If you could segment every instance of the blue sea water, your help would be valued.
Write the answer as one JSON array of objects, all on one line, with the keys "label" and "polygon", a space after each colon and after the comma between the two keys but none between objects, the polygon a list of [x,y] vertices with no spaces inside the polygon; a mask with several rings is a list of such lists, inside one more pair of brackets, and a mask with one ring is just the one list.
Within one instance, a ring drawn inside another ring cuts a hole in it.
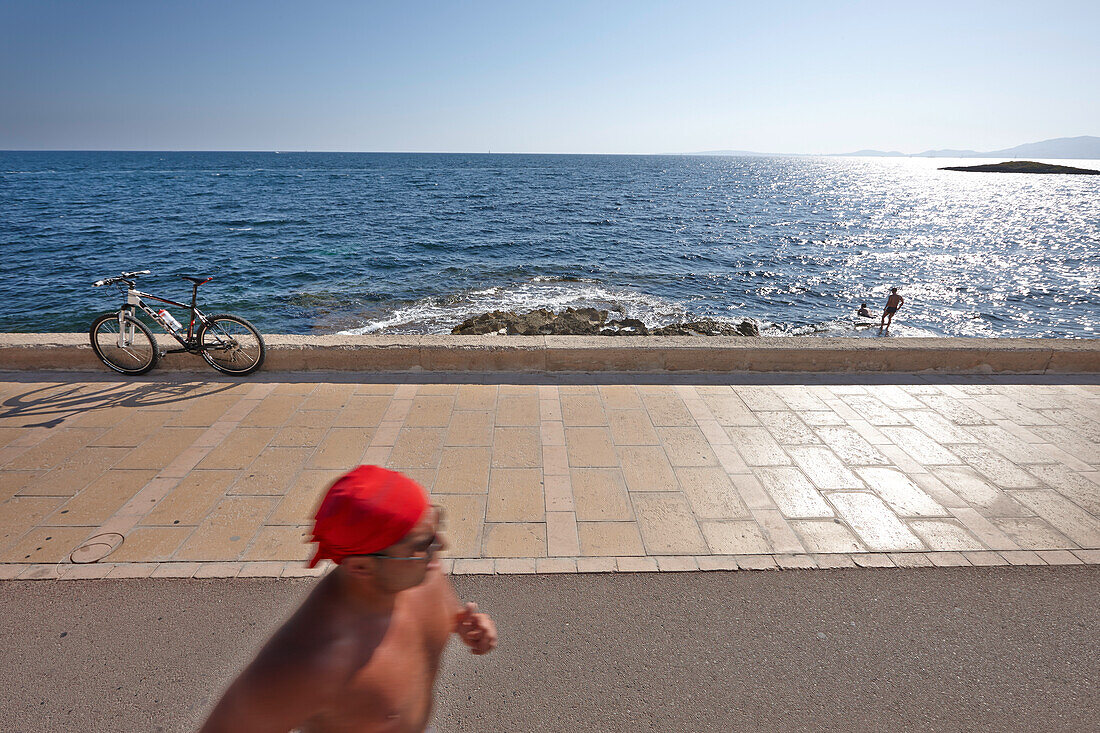
[{"label": "blue sea water", "polygon": [[863,300],[879,313],[891,285],[907,298],[891,335],[1095,337],[1100,309],[1100,176],[960,173],[936,170],[950,160],[769,157],[285,153],[0,152],[0,331],[84,331],[96,313],[118,307],[118,294],[89,287],[94,280],[126,270],[150,269],[140,287],[181,300],[189,290],[178,274],[215,275],[199,293],[208,310],[237,312],[271,333],[445,333],[464,318],[487,310],[594,305],[653,324],[704,317],[758,320],[766,334],[877,335],[877,329],[854,330],[852,314]]}]

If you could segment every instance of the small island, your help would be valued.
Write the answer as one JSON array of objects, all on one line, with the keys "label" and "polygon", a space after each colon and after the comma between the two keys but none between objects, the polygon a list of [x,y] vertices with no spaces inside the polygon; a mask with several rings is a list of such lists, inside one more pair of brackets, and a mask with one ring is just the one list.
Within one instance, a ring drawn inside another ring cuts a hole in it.
[{"label": "small island", "polygon": [[1100,170],[1086,169],[1060,165],[1020,160],[1022,161],[1009,161],[1000,163],[969,166],[952,166],[940,168],[942,170],[980,172],[1059,174],[1100,175]]}]

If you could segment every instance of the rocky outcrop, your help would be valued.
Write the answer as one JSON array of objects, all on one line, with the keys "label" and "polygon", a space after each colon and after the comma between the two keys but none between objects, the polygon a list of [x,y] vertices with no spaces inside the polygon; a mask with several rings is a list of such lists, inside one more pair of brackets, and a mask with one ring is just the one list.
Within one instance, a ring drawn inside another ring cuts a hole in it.
[{"label": "rocky outcrop", "polygon": [[975,172],[1033,173],[1038,174],[1066,174],[1089,175],[1100,175],[1100,170],[1078,168],[1074,167],[1030,161],[1021,160],[998,163],[968,166],[951,166],[940,168],[940,170]]},{"label": "rocky outcrop", "polygon": [[736,325],[709,319],[684,323],[670,324],[653,329],[648,328],[641,320],[626,318],[609,321],[609,311],[592,308],[568,308],[558,314],[546,309],[538,309],[523,314],[506,311],[494,311],[469,318],[454,328],[451,334],[466,335],[505,334],[510,335],[596,335],[619,336],[672,335],[701,336],[759,336],[759,327],[751,321],[745,320]]}]

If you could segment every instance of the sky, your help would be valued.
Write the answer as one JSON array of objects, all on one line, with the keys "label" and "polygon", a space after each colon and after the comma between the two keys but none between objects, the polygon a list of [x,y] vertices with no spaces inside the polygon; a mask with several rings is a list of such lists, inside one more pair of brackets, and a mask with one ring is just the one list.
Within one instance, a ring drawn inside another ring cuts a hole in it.
[{"label": "sky", "polygon": [[415,151],[434,152],[669,153],[730,149],[798,153],[827,153],[869,148],[915,152],[935,148],[997,149],[1055,137],[1100,134],[1100,2],[1031,1],[717,2],[698,1],[488,2],[160,1],[0,0],[0,149]]}]

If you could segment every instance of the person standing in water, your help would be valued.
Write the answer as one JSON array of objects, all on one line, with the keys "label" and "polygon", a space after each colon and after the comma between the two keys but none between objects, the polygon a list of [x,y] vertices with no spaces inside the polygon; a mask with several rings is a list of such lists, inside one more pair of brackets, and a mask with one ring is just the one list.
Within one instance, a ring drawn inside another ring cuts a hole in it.
[{"label": "person standing in water", "polygon": [[294,615],[274,635],[226,691],[201,730],[205,733],[287,732],[315,733],[362,732],[425,733],[432,710],[433,689],[444,648],[451,634],[456,633],[475,655],[486,654],[497,645],[496,625],[472,603],[461,605],[436,556],[445,546],[442,509],[430,505],[425,491],[410,478],[377,466],[361,466],[337,480],[327,492],[316,515],[313,537],[319,548],[310,566],[325,558],[334,561],[337,567],[321,580]]},{"label": "person standing in water", "polygon": [[904,303],[904,298],[898,294],[898,288],[892,287],[880,323],[880,331],[884,325],[887,331],[892,323],[892,319],[894,315]]}]

